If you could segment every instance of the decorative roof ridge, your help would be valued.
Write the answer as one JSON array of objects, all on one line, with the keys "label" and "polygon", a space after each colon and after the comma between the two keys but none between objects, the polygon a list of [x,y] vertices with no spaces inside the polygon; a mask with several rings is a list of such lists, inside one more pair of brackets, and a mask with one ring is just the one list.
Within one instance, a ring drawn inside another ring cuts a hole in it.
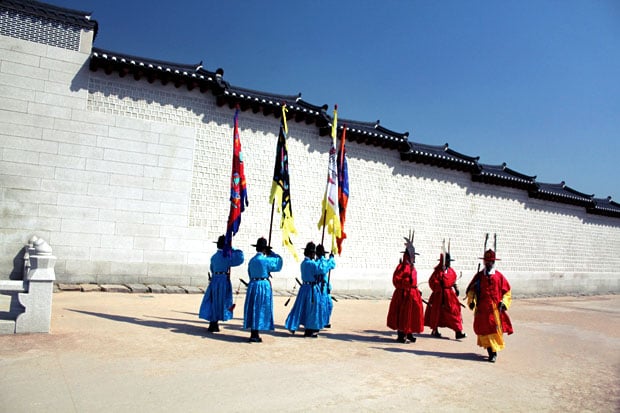
[{"label": "decorative roof ridge", "polygon": [[604,215],[616,217],[620,217],[620,203],[612,201],[612,197],[608,196],[607,198],[593,198],[593,205],[587,207],[587,211],[594,214]]},{"label": "decorative roof ridge", "polygon": [[448,143],[444,143],[444,151],[450,154],[451,155],[462,158],[477,164],[480,158],[479,156],[474,156],[466,155],[462,153],[456,151],[450,148]]},{"label": "decorative roof ridge", "polygon": [[504,163],[498,165],[484,164],[481,163],[479,164],[481,168],[500,169],[504,172],[508,174],[521,179],[530,181],[534,181],[536,177],[537,176],[529,176],[518,172],[510,168],[508,168],[506,162],[502,162]]},{"label": "decorative roof ridge", "polygon": [[538,192],[550,194],[563,195],[559,192],[552,192],[549,188],[554,189],[558,191],[563,191],[567,192],[572,195],[573,198],[587,199],[589,201],[593,201],[594,194],[590,195],[575,190],[571,188],[566,185],[565,181],[560,181],[562,182],[556,184],[548,183],[537,182]]},{"label": "decorative roof ridge", "polygon": [[[379,119],[375,122],[359,121],[350,119],[338,118],[338,129],[343,130],[346,124],[347,130],[351,132],[358,132],[363,135],[379,136],[383,138],[386,138],[392,141],[398,141],[407,142],[408,131],[405,134],[392,131],[388,129],[379,126]],[[330,117],[329,122],[330,127],[333,123],[333,117]]]},{"label": "decorative roof ridge", "polygon": [[408,131],[404,132],[396,132],[387,128],[384,127],[379,124],[378,120],[377,123],[374,128],[384,133],[390,134],[401,137],[402,139],[406,139],[410,136]]},{"label": "decorative roof ridge", "polygon": [[599,203],[607,203],[616,207],[620,208],[620,203],[613,201],[611,196],[607,196],[606,198],[593,198],[593,199],[597,205],[597,207]]},{"label": "decorative roof ridge", "polygon": [[526,175],[508,167],[505,161],[502,165],[503,165],[503,169],[507,172],[511,174],[519,177],[523,179],[535,181],[537,175]]},{"label": "decorative roof ridge", "polygon": [[522,174],[507,168],[506,164],[505,162],[499,165],[494,165],[478,163],[479,172],[476,174],[499,178],[505,180],[518,181],[532,186],[536,185],[534,178]]},{"label": "decorative roof ridge", "polygon": [[320,106],[313,104],[310,103],[301,98],[301,94],[300,92],[298,99],[297,97],[297,102],[318,112],[326,112],[328,108],[327,104]]},{"label": "decorative roof ridge", "polygon": [[284,104],[291,105],[297,103],[301,96],[301,92],[296,95],[289,95],[273,93],[266,92],[243,87],[238,86],[234,85],[229,85],[227,89],[228,93],[240,93],[248,95],[254,95],[259,96],[264,98],[268,97],[277,102],[278,105]]},{"label": "decorative roof ridge", "polygon": [[452,161],[452,162],[469,165],[468,169],[478,167],[478,157],[471,157],[450,149],[449,148],[447,143],[443,145],[435,145],[420,143],[408,140],[409,149],[402,154],[406,156],[410,154],[418,154],[432,158],[439,158]]},{"label": "decorative roof ridge", "polygon": [[33,0],[0,0],[0,6],[12,9],[13,10],[20,11],[55,20],[85,28],[94,30],[96,36],[98,29],[98,22],[91,19],[92,12],[65,8]]},{"label": "decorative roof ridge", "polygon": [[[345,124],[350,125],[357,125],[370,128],[375,129],[378,124],[379,124],[379,120],[372,122],[355,120],[351,119],[347,119],[339,117],[338,119],[338,123],[341,124],[347,123]],[[331,115],[330,117],[330,124],[332,120],[333,122],[333,118]]]},{"label": "decorative roof ridge", "polygon": [[168,68],[181,69],[187,71],[199,72],[210,76],[223,75],[223,69],[219,68],[214,72],[204,70],[201,62],[194,64],[186,64],[148,58],[122,53],[115,52],[110,50],[93,47],[91,54],[95,56],[102,56],[100,57],[110,56],[112,59],[129,61],[130,63],[157,66],[164,68]]},{"label": "decorative roof ridge", "polygon": [[563,188],[569,192],[570,192],[576,195],[581,196],[585,198],[593,199],[594,198],[594,194],[586,194],[582,192],[576,190],[566,185],[564,181],[562,181]]}]

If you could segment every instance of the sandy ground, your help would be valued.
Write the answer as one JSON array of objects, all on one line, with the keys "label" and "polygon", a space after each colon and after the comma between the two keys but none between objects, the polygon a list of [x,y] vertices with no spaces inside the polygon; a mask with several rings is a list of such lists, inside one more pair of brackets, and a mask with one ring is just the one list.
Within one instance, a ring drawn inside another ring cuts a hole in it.
[{"label": "sandy ground", "polygon": [[442,330],[445,338],[432,338],[428,330],[412,344],[395,343],[395,333],[385,328],[388,300],[340,300],[335,306],[331,329],[325,329],[317,339],[303,338],[301,334],[291,335],[282,325],[292,305],[284,306],[287,297],[274,297],[276,331],[262,334],[264,343],[247,343],[248,332],[241,329],[243,296],[238,296],[236,318],[222,325],[220,334],[207,333],[205,322],[197,318],[201,294],[137,294],[62,292],[54,294],[51,334],[0,335],[0,412],[211,412],[402,411],[408,409],[415,411],[598,412],[620,412],[620,296],[514,299],[510,313],[515,329],[495,364],[486,362],[486,351],[476,346],[471,312],[463,310],[466,339],[456,342],[452,331]]}]

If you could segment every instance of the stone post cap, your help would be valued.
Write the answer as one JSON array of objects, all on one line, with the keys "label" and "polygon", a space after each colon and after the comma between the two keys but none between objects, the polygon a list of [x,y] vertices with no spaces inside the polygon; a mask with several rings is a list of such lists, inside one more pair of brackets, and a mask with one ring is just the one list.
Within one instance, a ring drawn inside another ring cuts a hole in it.
[{"label": "stone post cap", "polygon": [[52,253],[52,249],[50,245],[43,239],[38,237],[33,241],[33,245],[35,250],[35,254],[40,255],[51,255]]}]

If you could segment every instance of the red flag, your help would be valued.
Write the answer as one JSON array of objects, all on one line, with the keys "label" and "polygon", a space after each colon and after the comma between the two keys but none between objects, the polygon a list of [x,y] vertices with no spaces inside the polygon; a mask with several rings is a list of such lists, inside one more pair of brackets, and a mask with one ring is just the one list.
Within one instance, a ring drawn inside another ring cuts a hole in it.
[{"label": "red flag", "polygon": [[224,250],[224,254],[227,255],[231,252],[232,246],[232,238],[238,231],[241,221],[241,215],[247,205],[249,205],[247,195],[246,181],[244,171],[244,166],[238,127],[238,118],[239,110],[237,109],[234,116],[233,154],[231,180],[230,203],[230,210],[228,219],[226,237]]},{"label": "red flag", "polygon": [[341,230],[341,236],[336,238],[338,250],[338,254],[341,255],[342,249],[342,241],[346,238],[346,234],[344,231],[344,226],[346,219],[346,211],[349,195],[349,189],[348,168],[346,156],[346,148],[345,144],[346,138],[346,125],[345,123],[342,131],[340,148],[337,159],[338,169],[338,194],[339,214]]}]

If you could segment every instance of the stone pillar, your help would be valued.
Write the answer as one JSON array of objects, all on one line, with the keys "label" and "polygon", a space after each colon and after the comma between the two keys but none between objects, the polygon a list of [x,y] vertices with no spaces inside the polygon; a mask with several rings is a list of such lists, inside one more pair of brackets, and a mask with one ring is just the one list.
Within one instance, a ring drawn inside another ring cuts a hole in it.
[{"label": "stone pillar", "polygon": [[27,276],[24,280],[27,292],[18,294],[18,299],[21,305],[25,307],[25,312],[19,315],[16,320],[15,333],[49,333],[50,329],[53,290],[53,286],[55,279],[55,273],[54,268],[57,258],[51,254],[52,250],[45,240],[39,239],[34,242],[34,251],[30,250],[30,267]]}]

